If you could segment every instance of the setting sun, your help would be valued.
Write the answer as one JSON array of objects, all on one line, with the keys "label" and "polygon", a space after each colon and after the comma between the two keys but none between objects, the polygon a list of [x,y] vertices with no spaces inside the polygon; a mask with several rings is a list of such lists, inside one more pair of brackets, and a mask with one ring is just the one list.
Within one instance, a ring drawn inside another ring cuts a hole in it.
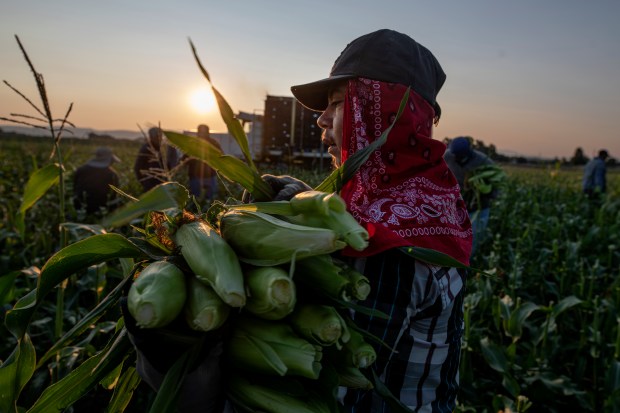
[{"label": "setting sun", "polygon": [[206,114],[210,112],[215,108],[216,104],[215,98],[211,90],[206,88],[195,89],[190,95],[189,100],[190,105],[194,111],[200,114]]}]

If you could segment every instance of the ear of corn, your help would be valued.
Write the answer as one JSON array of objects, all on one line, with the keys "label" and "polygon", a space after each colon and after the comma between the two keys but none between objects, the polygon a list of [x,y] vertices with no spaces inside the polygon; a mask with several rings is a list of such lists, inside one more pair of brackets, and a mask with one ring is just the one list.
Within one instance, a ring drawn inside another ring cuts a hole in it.
[{"label": "ear of corn", "polygon": [[222,236],[236,251],[240,260],[254,265],[261,266],[279,265],[297,259],[334,252],[345,247],[346,243],[337,239],[336,233],[329,229],[311,227],[293,224],[264,213],[240,210],[230,210],[221,217],[220,228]]},{"label": "ear of corn", "polygon": [[310,226],[320,228],[327,228],[331,229],[337,233],[339,238],[346,242],[353,249],[360,251],[364,249],[368,246],[368,233],[355,219],[351,214],[346,211],[346,205],[342,199],[336,194],[327,194],[323,192],[313,191],[307,191],[299,194],[292,198],[290,202],[292,208],[296,215],[285,217],[288,221],[296,224]]},{"label": "ear of corn", "polygon": [[165,261],[158,261],[145,266],[131,286],[128,295],[128,308],[130,313],[135,319],[138,326],[144,328],[157,328],[167,325],[179,315],[183,308],[186,298],[186,290],[185,277],[182,271],[173,264]]},{"label": "ear of corn", "polygon": [[297,333],[302,337],[321,346],[327,346],[336,345],[339,349],[345,341],[349,340],[350,334],[346,323],[334,307],[327,305],[304,303],[297,306],[289,318],[291,324]]},{"label": "ear of corn", "polygon": [[321,368],[322,348],[298,336],[289,324],[279,321],[269,321],[256,318],[239,317],[236,322],[228,345],[228,356],[230,361],[235,367],[261,373],[280,375],[289,375],[300,376],[314,379],[318,378]]},{"label": "ear of corn", "polygon": [[331,413],[332,411],[324,400],[323,396],[311,390],[304,384],[290,377],[246,376],[235,373],[230,375],[227,384],[227,396],[237,406],[246,411],[278,413]]},{"label": "ear of corn", "polygon": [[340,269],[340,275],[348,280],[347,289],[349,295],[353,298],[362,301],[366,299],[370,293],[371,289],[369,279],[365,276],[350,266],[338,260],[334,260],[334,262]]},{"label": "ear of corn", "polygon": [[366,368],[373,364],[376,360],[376,353],[373,347],[365,341],[361,333],[353,329],[349,329],[350,333],[350,339],[343,345],[342,352],[343,357],[347,364],[359,368]]},{"label": "ear of corn", "polygon": [[228,244],[213,228],[204,221],[198,220],[181,225],[174,234],[174,241],[188,265],[198,279],[209,284],[224,302],[233,307],[242,307],[246,301],[243,276],[240,264],[234,250]]},{"label": "ear of corn", "polygon": [[298,194],[291,198],[290,203],[292,209],[295,214],[304,214],[308,213],[318,215],[328,215],[332,211],[336,213],[344,213],[346,210],[346,205],[343,199],[335,193],[330,193],[318,191],[306,191]]},{"label": "ear of corn", "polygon": [[211,287],[203,282],[192,276],[187,278],[187,298],[184,309],[184,315],[187,323],[192,329],[200,331],[210,331],[219,328],[227,319],[229,315],[231,307],[227,305]]},{"label": "ear of corn", "polygon": [[361,372],[359,368],[349,365],[343,364],[345,363],[334,362],[333,366],[338,376],[340,386],[356,389],[372,390],[374,387],[371,381]]},{"label": "ear of corn", "polygon": [[247,311],[261,318],[273,320],[282,319],[293,311],[296,303],[296,293],[295,284],[286,271],[278,267],[255,267],[244,272],[247,291],[248,291],[246,305],[243,311]]},{"label": "ear of corn", "polygon": [[322,255],[311,258],[296,261],[294,277],[296,284],[303,285],[304,289],[308,289],[338,300],[348,301],[351,299],[350,292],[350,281],[345,277],[341,275],[341,268],[335,264],[332,258],[328,255]]}]

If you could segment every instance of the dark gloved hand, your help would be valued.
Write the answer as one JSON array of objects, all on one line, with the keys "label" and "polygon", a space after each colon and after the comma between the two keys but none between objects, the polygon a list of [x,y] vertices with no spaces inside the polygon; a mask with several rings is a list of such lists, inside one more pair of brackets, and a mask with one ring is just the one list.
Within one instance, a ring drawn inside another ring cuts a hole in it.
[{"label": "dark gloved hand", "polygon": [[129,312],[126,297],[121,297],[121,309],[130,340],[136,349],[137,355],[136,368],[138,373],[147,384],[156,391],[160,388],[165,375],[173,364],[185,353],[193,350],[196,346],[200,346],[196,362],[185,378],[181,391],[178,404],[179,411],[186,412],[207,412],[218,413],[222,411],[225,400],[225,395],[221,384],[223,380],[221,364],[222,358],[224,337],[227,331],[228,323],[213,332],[199,332],[191,329],[186,323],[182,315],[163,328],[147,329],[138,327],[135,320]]},{"label": "dark gloved hand", "polygon": [[[262,177],[264,181],[270,185],[276,194],[273,199],[275,201],[287,201],[289,200],[299,193],[312,190],[312,188],[304,182],[291,176],[285,175],[279,175],[279,176],[268,174],[264,174]],[[253,202],[250,194],[246,191],[244,191],[242,201],[245,203]]]}]

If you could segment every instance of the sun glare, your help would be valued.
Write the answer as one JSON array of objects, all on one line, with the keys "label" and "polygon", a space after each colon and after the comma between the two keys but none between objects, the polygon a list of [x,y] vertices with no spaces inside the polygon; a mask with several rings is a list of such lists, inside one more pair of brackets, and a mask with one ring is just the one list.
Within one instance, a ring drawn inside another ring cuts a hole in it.
[{"label": "sun glare", "polygon": [[203,88],[197,89],[191,93],[189,98],[190,104],[193,110],[199,114],[206,114],[210,112],[215,108],[216,104],[215,98],[213,94],[210,89]]}]

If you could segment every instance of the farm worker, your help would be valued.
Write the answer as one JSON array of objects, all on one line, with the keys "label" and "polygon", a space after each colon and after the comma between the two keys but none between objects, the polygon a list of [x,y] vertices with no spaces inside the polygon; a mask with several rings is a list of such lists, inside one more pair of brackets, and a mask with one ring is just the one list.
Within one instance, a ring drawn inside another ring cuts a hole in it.
[{"label": "farm worker", "polygon": [[116,194],[110,187],[110,185],[119,186],[119,178],[117,172],[112,168],[112,164],[120,162],[120,160],[109,147],[98,147],[95,152],[95,156],[77,169],[74,174],[73,181],[74,206],[77,211],[84,210],[88,215],[97,214],[114,209],[115,206]]},{"label": "farm worker", "polygon": [[609,156],[606,150],[603,149],[599,151],[598,156],[589,161],[584,168],[583,181],[583,193],[589,198],[594,199],[598,198],[606,192],[606,160]]},{"label": "farm worker", "polygon": [[162,130],[158,127],[153,127],[149,129],[146,141],[141,147],[135,161],[134,168],[134,172],[137,179],[145,192],[163,182],[168,181],[169,172],[177,163],[178,157],[176,151],[172,146],[162,145]]},{"label": "farm worker", "polygon": [[[215,170],[202,161],[198,159],[185,155],[180,159],[187,162],[190,194],[200,200],[205,199],[209,201],[213,201],[217,193],[218,186],[217,175]],[[209,142],[221,150],[221,146],[215,139],[211,137],[209,127],[204,124],[199,124],[197,130],[197,136]]]},{"label": "farm worker", "polygon": [[497,197],[498,192],[496,188],[487,193],[481,193],[468,185],[468,178],[475,174],[477,169],[489,165],[494,165],[494,162],[485,154],[473,148],[469,137],[457,137],[451,141],[444,155],[444,159],[457,180],[461,189],[461,193],[466,202],[468,211],[472,222],[473,240],[472,255],[476,251],[487,228],[489,219],[492,200]]},{"label": "farm worker", "polygon": [[[445,144],[432,138],[433,125],[438,123],[441,113],[436,97],[447,77],[433,54],[406,34],[384,29],[361,36],[349,43],[336,60],[328,78],[291,87],[293,95],[307,108],[322,112],[317,122],[323,130],[322,141],[326,146],[335,166],[340,166],[358,151],[377,139],[390,126],[404,95],[408,93],[406,107],[389,134],[386,142],[376,150],[343,187],[340,193],[349,211],[371,235],[368,248],[361,252],[345,249],[341,255],[371,280],[371,296],[361,304],[390,314],[389,321],[356,313],[355,320],[358,326],[381,338],[389,347],[377,346],[376,373],[397,398],[414,411],[441,412],[454,411],[459,384],[458,375],[463,325],[463,301],[467,271],[454,268],[443,268],[420,261],[405,253],[401,247],[415,246],[433,249],[449,255],[468,266],[472,240],[471,226],[457,182],[443,159]],[[348,390],[342,399],[348,412],[384,412],[390,409],[376,392]]]}]

